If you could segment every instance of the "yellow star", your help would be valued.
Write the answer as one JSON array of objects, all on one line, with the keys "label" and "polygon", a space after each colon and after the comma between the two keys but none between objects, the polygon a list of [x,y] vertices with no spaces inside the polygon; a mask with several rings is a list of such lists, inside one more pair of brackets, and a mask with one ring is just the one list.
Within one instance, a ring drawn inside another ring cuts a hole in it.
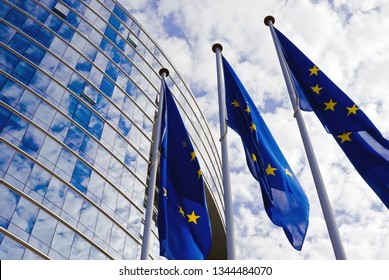
[{"label": "yellow star", "polygon": [[285,168],[285,174],[291,177],[293,177],[293,174],[287,169],[289,168]]},{"label": "yellow star", "polygon": [[179,213],[184,217],[185,217],[185,213],[181,206],[178,205],[179,209]]},{"label": "yellow star", "polygon": [[192,222],[196,224],[197,224],[197,219],[201,217],[194,214],[196,213],[193,211],[192,212],[189,216],[189,214],[187,214],[188,219],[188,223]]},{"label": "yellow star", "polygon": [[197,172],[198,177],[198,181],[200,178],[203,174],[202,170],[200,168]]},{"label": "yellow star", "polygon": [[271,175],[275,176],[274,170],[275,171],[277,170],[277,168],[274,168],[270,166],[272,165],[268,164],[267,168],[265,170],[267,175]]},{"label": "yellow star", "polygon": [[324,102],[325,106],[326,106],[324,110],[330,110],[334,111],[334,107],[337,103],[338,102],[333,102],[332,97],[329,102]]},{"label": "yellow star", "polygon": [[360,110],[360,107],[359,109],[355,103],[352,107],[346,107],[346,108],[348,111],[347,117],[348,116],[351,114],[357,115],[356,114],[357,110]]},{"label": "yellow star", "polygon": [[250,128],[251,132],[255,131],[256,130],[256,126],[252,121]]},{"label": "yellow star", "polygon": [[256,162],[257,162],[257,159],[255,154],[253,152],[251,155],[253,161]]},{"label": "yellow star", "polygon": [[186,141],[182,141],[182,148],[187,148],[188,147],[188,143]]},{"label": "yellow star", "polygon": [[196,153],[194,150],[191,154],[191,161],[194,161],[196,157]]},{"label": "yellow star", "polygon": [[245,110],[245,112],[250,113],[251,112],[249,107],[248,104]]},{"label": "yellow star", "polygon": [[314,75],[318,76],[318,72],[320,69],[316,67],[318,66],[314,65],[314,67],[309,69],[310,73],[310,76]]},{"label": "yellow star", "polygon": [[235,100],[230,104],[234,105],[235,108],[240,107],[240,105],[237,100]]},{"label": "yellow star", "polygon": [[351,141],[350,136],[352,133],[353,132],[346,132],[348,133],[344,133],[337,136],[337,137],[341,139],[341,140],[342,145],[345,141]]},{"label": "yellow star", "polygon": [[312,90],[319,95],[321,90],[324,88],[320,88],[318,85],[318,83],[315,87],[311,87]]},{"label": "yellow star", "polygon": [[165,197],[167,197],[167,190],[164,186],[163,188],[163,192],[164,190],[163,195]]}]

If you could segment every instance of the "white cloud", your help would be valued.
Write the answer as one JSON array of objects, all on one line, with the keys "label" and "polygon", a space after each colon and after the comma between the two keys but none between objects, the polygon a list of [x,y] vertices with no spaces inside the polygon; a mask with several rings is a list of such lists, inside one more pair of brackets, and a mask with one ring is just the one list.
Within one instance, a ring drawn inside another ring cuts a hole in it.
[{"label": "white cloud", "polygon": [[[264,210],[259,187],[248,171],[239,137],[230,129],[229,137],[232,188],[235,213],[235,231],[238,259],[335,259],[318,198],[288,95],[269,29],[263,23],[263,18],[271,13],[276,19],[275,26],[291,40],[309,57],[342,89],[359,105],[385,136],[389,137],[389,103],[387,70],[389,43],[386,33],[389,28],[389,2],[384,0],[368,1],[350,0],[316,1],[292,0],[262,1],[251,0],[197,1],[162,0],[154,2],[146,1],[121,1],[126,6],[162,48],[195,94],[200,107],[209,122],[216,141],[219,137],[217,102],[217,90],[215,56],[210,47],[217,41],[224,46],[223,53],[234,69],[257,105],[270,129],[308,196],[311,206],[310,223],[305,243],[301,252],[294,250],[287,240],[281,228],[275,227],[268,218]],[[303,113],[337,223],[348,259],[389,259],[389,213],[369,187],[357,173],[331,136],[327,134],[314,114]],[[168,26],[181,29],[177,36],[172,36]]]}]

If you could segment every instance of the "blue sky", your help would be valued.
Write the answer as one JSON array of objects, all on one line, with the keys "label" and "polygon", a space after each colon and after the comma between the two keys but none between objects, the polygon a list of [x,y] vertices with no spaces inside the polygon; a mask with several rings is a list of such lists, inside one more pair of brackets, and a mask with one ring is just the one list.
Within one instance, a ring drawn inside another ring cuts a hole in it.
[{"label": "blue sky", "polygon": [[[215,140],[219,139],[219,128],[217,102],[217,89],[215,55],[210,48],[217,42],[224,46],[223,54],[228,60],[247,89],[309,198],[311,207],[309,228],[302,251],[296,251],[288,242],[281,228],[275,227],[268,218],[263,208],[259,186],[247,169],[240,139],[233,131],[228,132],[230,157],[231,173],[237,255],[238,259],[335,259],[318,198],[282,74],[269,29],[263,23],[264,17],[270,14],[276,18],[275,26],[292,41],[352,99],[358,104],[387,139],[389,139],[389,96],[387,90],[389,83],[386,67],[389,61],[389,41],[386,35],[389,25],[389,3],[385,0],[362,1],[358,0],[331,0],[327,1],[287,0],[266,1],[248,0],[205,1],[163,0],[157,1],[139,0],[125,1],[121,2],[138,20],[163,49],[191,88],[213,131]],[[355,170],[331,136],[327,134],[313,113],[303,113],[327,191],[336,219],[346,254],[349,259],[361,259],[366,260],[389,259],[389,212]]]}]

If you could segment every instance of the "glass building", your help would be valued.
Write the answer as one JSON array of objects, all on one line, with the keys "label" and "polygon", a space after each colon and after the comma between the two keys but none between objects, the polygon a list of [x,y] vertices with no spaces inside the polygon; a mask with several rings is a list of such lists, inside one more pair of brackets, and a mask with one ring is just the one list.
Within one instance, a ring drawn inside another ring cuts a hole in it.
[{"label": "glass building", "polygon": [[[207,189],[207,202],[210,213],[214,240],[210,258],[222,259],[226,257],[222,192],[221,165],[216,147],[209,128],[190,90],[169,60],[137,21],[116,0],[8,0],[0,0],[0,259],[139,259],[142,242],[153,127],[160,84],[159,70],[164,67],[170,71],[167,83],[174,95],[198,155]],[[159,249],[156,223],[154,223],[150,258],[159,259]],[[155,207],[154,222],[157,216]]]}]

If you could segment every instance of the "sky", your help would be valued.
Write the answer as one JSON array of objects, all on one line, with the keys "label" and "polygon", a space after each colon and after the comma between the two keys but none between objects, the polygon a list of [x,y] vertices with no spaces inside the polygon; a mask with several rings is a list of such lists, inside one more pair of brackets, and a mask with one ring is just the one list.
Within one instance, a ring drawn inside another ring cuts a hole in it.
[{"label": "sky", "polygon": [[[269,29],[262,21],[268,15],[275,16],[275,26],[285,35],[358,105],[387,139],[389,139],[389,83],[387,66],[389,62],[389,40],[386,33],[389,28],[389,0],[362,1],[358,0],[277,0],[269,1],[247,0],[198,0],[194,1],[182,0],[119,0],[141,24],[167,55],[192,91],[211,128],[215,141],[220,138],[217,99],[216,57],[211,48],[214,43],[223,44],[223,53],[248,91],[307,195],[310,202],[310,223],[302,250],[297,252],[289,243],[282,229],[273,225],[264,210],[259,186],[247,168],[242,145],[239,136],[229,129],[228,138],[235,235],[236,257],[242,260],[264,259],[269,260],[331,260],[335,258],[320,204],[291,104]],[[354,260],[389,260],[389,211],[359,175],[330,134],[326,132],[314,113],[303,112],[303,117],[311,140],[347,258]]]}]

